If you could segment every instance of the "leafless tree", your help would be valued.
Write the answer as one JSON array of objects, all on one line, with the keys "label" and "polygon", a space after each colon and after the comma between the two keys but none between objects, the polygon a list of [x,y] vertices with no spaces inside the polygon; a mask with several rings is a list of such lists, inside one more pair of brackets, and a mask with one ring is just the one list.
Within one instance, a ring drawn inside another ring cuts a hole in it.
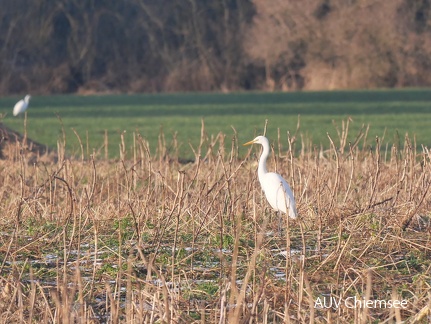
[{"label": "leafless tree", "polygon": [[188,0],[83,0],[31,1],[1,1],[0,20],[0,93],[50,93],[115,91],[120,92],[193,91],[228,91],[242,89],[286,90],[424,86],[431,86],[431,7],[426,0],[221,0],[214,1]]}]

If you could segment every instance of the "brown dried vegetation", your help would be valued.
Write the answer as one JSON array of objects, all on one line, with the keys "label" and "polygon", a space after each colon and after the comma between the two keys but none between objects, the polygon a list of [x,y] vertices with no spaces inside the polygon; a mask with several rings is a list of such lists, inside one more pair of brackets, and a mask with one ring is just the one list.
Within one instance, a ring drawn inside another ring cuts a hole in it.
[{"label": "brown dried vegetation", "polygon": [[[335,320],[359,323],[385,320],[419,322],[430,316],[430,258],[431,156],[427,148],[418,153],[407,136],[402,147],[381,148],[379,139],[368,139],[365,126],[352,144],[346,142],[349,121],[341,126],[338,138],[328,138],[332,148],[324,152],[309,142],[300,153],[295,150],[295,137],[289,134],[276,140],[268,168],[278,170],[290,183],[295,194],[300,218],[294,221],[282,218],[284,230],[278,234],[278,217],[270,211],[257,181],[255,162],[259,151],[250,148],[245,158],[240,156],[238,140],[221,134],[208,138],[203,125],[201,144],[193,149],[196,156],[194,163],[180,164],[176,156],[166,156],[162,146],[151,155],[146,141],[137,134],[134,147],[118,161],[94,160],[90,155],[80,159],[65,158],[64,152],[58,152],[58,161],[29,163],[25,148],[10,144],[8,158],[0,161],[1,238],[0,243],[0,317],[2,322],[129,322],[167,322],[182,323],[201,322],[238,323],[297,322],[326,323]],[[348,308],[342,303],[352,296],[369,300],[407,300],[407,308]],[[324,309],[316,307],[316,300],[324,296],[341,301],[341,306]]]}]

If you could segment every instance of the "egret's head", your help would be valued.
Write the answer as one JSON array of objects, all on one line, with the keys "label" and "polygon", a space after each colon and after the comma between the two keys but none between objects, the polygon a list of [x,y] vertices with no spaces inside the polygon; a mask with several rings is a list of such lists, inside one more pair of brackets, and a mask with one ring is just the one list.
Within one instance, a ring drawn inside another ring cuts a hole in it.
[{"label": "egret's head", "polygon": [[27,103],[31,98],[31,95],[27,94],[24,99]]},{"label": "egret's head", "polygon": [[269,142],[267,138],[263,136],[257,136],[256,138],[251,141],[247,142],[248,143],[243,144],[244,146],[248,145],[257,144],[265,145],[265,144],[269,145]]}]

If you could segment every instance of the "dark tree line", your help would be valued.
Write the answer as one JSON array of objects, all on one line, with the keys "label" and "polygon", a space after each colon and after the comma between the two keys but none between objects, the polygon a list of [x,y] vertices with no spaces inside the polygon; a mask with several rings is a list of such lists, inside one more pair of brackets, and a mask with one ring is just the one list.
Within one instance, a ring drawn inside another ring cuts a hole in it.
[{"label": "dark tree line", "polygon": [[278,90],[425,86],[431,85],[431,5],[429,0],[217,0],[210,1],[198,0],[0,0],[0,93],[6,94],[30,92],[37,93],[100,92],[213,91],[228,91],[245,89]]}]

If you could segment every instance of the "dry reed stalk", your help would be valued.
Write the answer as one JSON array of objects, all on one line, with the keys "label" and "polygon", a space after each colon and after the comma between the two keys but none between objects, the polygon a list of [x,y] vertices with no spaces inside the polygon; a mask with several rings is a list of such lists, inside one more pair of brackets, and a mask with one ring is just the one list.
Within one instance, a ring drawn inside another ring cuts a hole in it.
[{"label": "dry reed stalk", "polygon": [[[79,135],[73,127],[72,130],[77,138],[78,140],[79,146],[80,144],[81,156],[81,161],[84,161],[84,150],[83,145],[81,139]],[[87,155],[88,153],[88,148],[87,150]],[[88,143],[88,140],[87,141]]]},{"label": "dry reed stalk", "polygon": [[108,153],[109,149],[108,151],[109,144],[108,131],[109,130],[105,129],[104,134],[104,143],[103,148],[104,146],[104,159],[107,160],[108,160],[108,155],[109,157]]},{"label": "dry reed stalk", "polygon": [[23,149],[26,150],[27,148],[27,111],[25,111],[24,116],[24,132],[22,144],[23,145]]}]

